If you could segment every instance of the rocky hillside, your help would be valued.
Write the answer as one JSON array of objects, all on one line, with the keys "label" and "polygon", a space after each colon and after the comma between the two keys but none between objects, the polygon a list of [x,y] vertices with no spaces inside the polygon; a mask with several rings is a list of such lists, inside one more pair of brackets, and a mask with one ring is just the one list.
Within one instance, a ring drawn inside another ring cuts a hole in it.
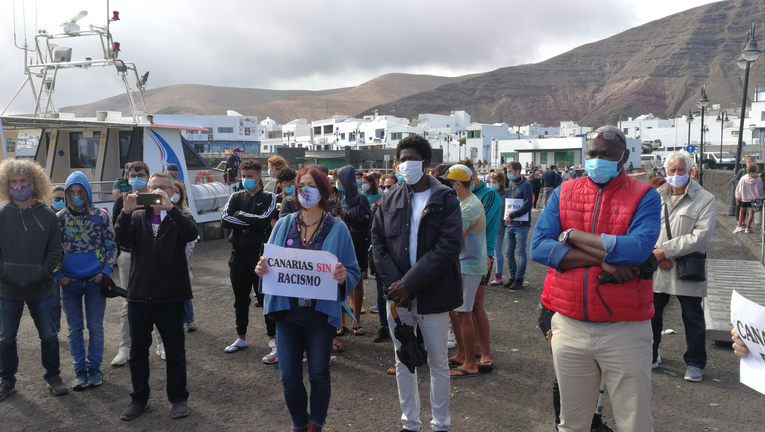
[{"label": "rocky hillside", "polygon": [[[262,119],[267,116],[281,123],[300,118],[316,120],[337,114],[353,115],[374,106],[390,102],[421,92],[474,77],[475,75],[459,77],[445,77],[394,73],[381,76],[355,87],[315,91],[254,89],[185,84],[146,90],[145,99],[148,111],[153,114],[210,114],[225,115],[227,110],[232,109],[247,115],[257,116]],[[79,106],[62,108],[61,112],[74,112],[78,117],[95,116],[95,112],[103,110],[119,111],[128,115],[129,109],[125,95],[122,94],[96,102]]]},{"label": "rocky hillside", "polygon": [[[650,112],[665,118],[685,113],[692,107],[696,109],[700,86],[705,83],[709,99],[726,107],[741,106],[744,73],[736,65],[752,22],[757,24],[759,40],[765,42],[765,1],[736,0],[716,3],[696,8],[645,24],[600,41],[585,45],[540,63],[503,68],[466,80],[417,94],[361,112],[365,114],[377,108],[380,113],[403,116],[419,113],[447,113],[454,110],[464,110],[470,113],[474,121],[490,123],[504,121],[511,125],[533,122],[554,125],[561,120],[577,120],[586,125],[597,125],[616,122],[621,114],[624,118]],[[754,86],[764,84],[765,61],[765,56],[753,64],[750,80],[750,95]],[[759,47],[765,50],[765,43],[761,42]]]}]

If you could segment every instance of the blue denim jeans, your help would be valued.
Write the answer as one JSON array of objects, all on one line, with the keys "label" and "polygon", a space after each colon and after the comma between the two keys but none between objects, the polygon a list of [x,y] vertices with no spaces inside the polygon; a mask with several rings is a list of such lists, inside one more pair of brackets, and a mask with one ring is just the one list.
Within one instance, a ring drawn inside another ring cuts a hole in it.
[{"label": "blue denim jeans", "polygon": [[[678,295],[677,298],[681,306],[683,324],[685,329],[687,346],[684,356],[685,365],[698,367],[704,369],[707,363],[705,318],[702,303],[702,297],[682,296]],[[670,300],[671,295],[663,293],[654,293],[654,300],[655,314],[651,321],[653,333],[653,353],[652,362],[656,362],[658,355],[658,349],[661,342],[664,309]]]},{"label": "blue denim jeans", "polygon": [[53,285],[54,305],[54,322],[57,332],[61,331],[60,330],[60,325],[62,308],[61,303],[61,288],[55,280],[54,280],[52,284]]},{"label": "blue denim jeans", "polygon": [[500,229],[496,238],[495,251],[496,270],[495,273],[502,275],[504,271],[504,247],[503,249],[504,241],[504,230]]},{"label": "blue denim jeans", "polygon": [[[95,281],[81,280],[75,280],[62,287],[61,298],[69,329],[68,336],[70,351],[74,361],[74,372],[86,369],[100,369],[103,360],[104,340],[103,322],[106,304],[106,300],[100,293],[100,287]],[[89,343],[86,356],[83,333],[85,325],[87,326]],[[84,314],[83,316],[83,298],[84,300]]]},{"label": "blue denim jeans", "polygon": [[[307,427],[309,421],[321,427],[325,425],[331,393],[330,359],[335,329],[328,324],[318,327],[305,327],[297,325],[285,319],[276,320],[276,338],[279,357],[279,365],[285,400],[292,419],[293,429],[301,429]],[[307,366],[310,385],[310,415],[308,411],[308,397],[303,381],[303,367],[302,363],[304,350],[307,352]]]},{"label": "blue denim jeans", "polygon": [[[506,227],[504,235],[504,253],[508,262],[508,266],[511,279],[524,279],[527,265],[527,242],[530,227],[526,226],[518,226],[514,227]],[[517,255],[517,264],[516,262]]]},{"label": "blue denim jeans", "polygon": [[[45,371],[44,378],[47,382],[51,378],[60,374],[59,344],[54,322],[54,297],[51,295],[43,298],[26,302],[38,333],[41,343],[41,354],[42,364]],[[16,383],[15,375],[18,370],[18,359],[16,338],[25,302],[6,299],[0,297],[0,381],[7,383]]]},{"label": "blue denim jeans", "polygon": [[187,299],[189,300],[185,300],[184,305],[185,314],[183,320],[183,324],[186,324],[195,321],[194,317],[193,304],[191,299]]}]

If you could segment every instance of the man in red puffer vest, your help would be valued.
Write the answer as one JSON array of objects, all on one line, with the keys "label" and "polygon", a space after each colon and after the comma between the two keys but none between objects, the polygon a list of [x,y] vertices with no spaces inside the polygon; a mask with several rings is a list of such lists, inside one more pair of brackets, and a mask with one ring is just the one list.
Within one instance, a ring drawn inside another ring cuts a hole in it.
[{"label": "man in red puffer vest", "polygon": [[[588,431],[602,378],[610,396],[618,429],[622,432],[653,431],[650,411],[652,334],[650,320],[654,314],[652,281],[639,278],[639,266],[649,258],[660,232],[661,207],[659,194],[647,184],[626,175],[624,165],[630,155],[624,134],[615,126],[605,126],[586,135],[587,141],[585,170],[589,176],[565,182],[554,191],[535,227],[530,250],[531,259],[549,267],[542,296],[544,307],[556,312],[551,323],[553,337],[551,343],[556,374],[560,386],[561,408],[559,431]],[[603,278],[597,278],[605,271],[612,276],[610,283]]]}]

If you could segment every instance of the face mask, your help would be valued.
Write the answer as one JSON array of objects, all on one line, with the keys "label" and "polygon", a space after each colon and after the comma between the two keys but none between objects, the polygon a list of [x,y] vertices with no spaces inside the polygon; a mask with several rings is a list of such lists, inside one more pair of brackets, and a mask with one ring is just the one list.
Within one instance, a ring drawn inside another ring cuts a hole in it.
[{"label": "face mask", "polygon": [[86,201],[82,198],[78,196],[74,197],[72,197],[72,202],[75,208],[76,207],[81,207],[85,202]]},{"label": "face mask", "polygon": [[370,184],[366,183],[368,184],[362,184],[362,190],[366,192],[367,190],[368,192],[370,188]]},{"label": "face mask", "polygon": [[52,203],[53,207],[59,210],[63,210],[66,206],[65,201],[63,200],[59,201],[55,201],[55,199]]},{"label": "face mask", "polygon": [[343,187],[339,184],[337,186],[337,190],[339,191],[343,191]]},{"label": "face mask", "polygon": [[472,183],[470,186],[470,190],[471,192],[475,190],[475,187]]},{"label": "face mask", "polygon": [[33,191],[32,185],[30,184],[25,187],[20,189],[9,187],[9,192],[14,198],[16,200],[20,202],[26,201],[30,196]]},{"label": "face mask", "polygon": [[516,177],[515,176],[513,173],[509,173],[508,172],[507,177],[509,181],[514,181]]},{"label": "face mask", "polygon": [[408,184],[413,185],[420,181],[424,173],[422,169],[423,161],[407,161],[399,164],[399,171],[401,175],[402,181]]},{"label": "face mask", "polygon": [[686,172],[686,174],[682,176],[677,175],[673,176],[666,176],[666,180],[672,187],[677,188],[681,188],[685,186],[689,181],[689,176]]},{"label": "face mask", "polygon": [[611,161],[603,159],[589,159],[585,161],[585,170],[593,182],[598,183],[606,183],[611,179],[619,175],[617,168],[618,163],[624,155],[624,151],[618,161]]},{"label": "face mask", "polygon": [[180,195],[176,193],[170,199],[170,200],[173,204],[177,204],[178,203],[180,199]]},{"label": "face mask", "polygon": [[297,195],[300,203],[302,207],[306,209],[311,208],[317,205],[321,200],[321,194],[319,190],[315,188],[309,187],[302,187]]},{"label": "face mask", "polygon": [[403,183],[404,182],[403,178],[399,172],[397,172],[396,175],[397,180],[399,183]]},{"label": "face mask", "polygon": [[490,183],[489,186],[492,190],[497,191],[499,190],[499,184],[495,183]]},{"label": "face mask", "polygon": [[362,180],[361,179],[357,179],[356,182],[357,185],[361,185],[362,184]]},{"label": "face mask", "polygon": [[145,178],[136,177],[129,180],[129,182],[130,186],[135,190],[141,190],[145,188],[147,183],[147,182]]},{"label": "face mask", "polygon": [[242,181],[243,187],[247,190],[253,190],[257,187],[257,183],[255,179],[245,179]]},{"label": "face mask", "polygon": [[290,195],[294,194],[295,190],[295,186],[293,185],[289,187],[284,189],[283,191],[288,195]]}]

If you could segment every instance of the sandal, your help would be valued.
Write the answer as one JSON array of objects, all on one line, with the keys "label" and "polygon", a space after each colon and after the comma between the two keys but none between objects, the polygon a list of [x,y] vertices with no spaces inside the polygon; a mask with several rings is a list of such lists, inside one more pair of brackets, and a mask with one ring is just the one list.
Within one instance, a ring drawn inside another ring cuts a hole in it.
[{"label": "sandal", "polygon": [[472,373],[462,369],[458,368],[451,371],[450,372],[450,378],[464,378],[473,377],[479,375],[479,372]]},{"label": "sandal", "polygon": [[488,361],[484,363],[478,363],[478,368],[479,372],[490,372],[494,369],[494,365],[493,361]]},{"label": "sandal", "polygon": [[360,336],[365,334],[365,331],[362,326],[356,326],[358,327],[353,327],[353,331],[352,331],[355,336]]},{"label": "sandal", "polygon": [[345,351],[346,348],[344,346],[340,341],[335,339],[332,346],[334,352],[340,353]]},{"label": "sandal", "polygon": [[349,330],[348,327],[344,326],[342,326],[339,330],[338,328],[335,335],[339,337],[342,336]]},{"label": "sandal", "polygon": [[449,368],[456,368],[462,366],[463,364],[451,358],[449,358],[448,361]]}]

